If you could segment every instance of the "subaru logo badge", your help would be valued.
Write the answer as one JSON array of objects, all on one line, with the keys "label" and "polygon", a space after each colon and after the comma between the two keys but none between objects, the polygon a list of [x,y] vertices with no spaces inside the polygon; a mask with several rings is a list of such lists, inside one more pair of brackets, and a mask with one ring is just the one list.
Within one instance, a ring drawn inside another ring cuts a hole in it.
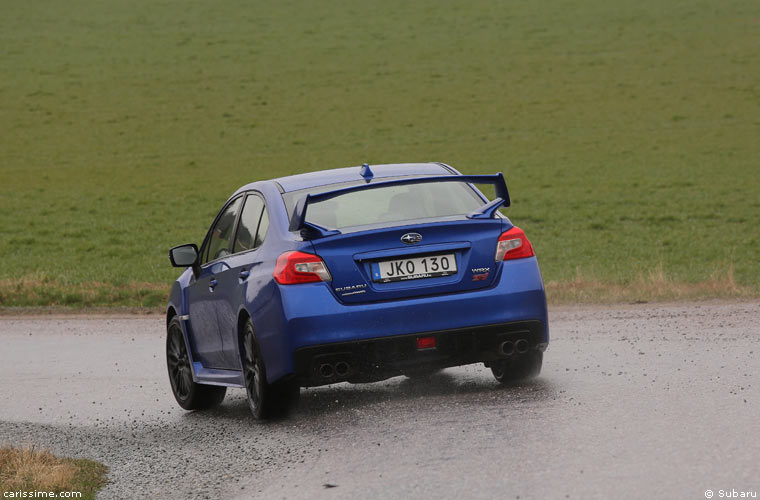
[{"label": "subaru logo badge", "polygon": [[401,237],[401,241],[406,244],[414,244],[419,242],[422,240],[422,236],[418,233],[406,233]]}]

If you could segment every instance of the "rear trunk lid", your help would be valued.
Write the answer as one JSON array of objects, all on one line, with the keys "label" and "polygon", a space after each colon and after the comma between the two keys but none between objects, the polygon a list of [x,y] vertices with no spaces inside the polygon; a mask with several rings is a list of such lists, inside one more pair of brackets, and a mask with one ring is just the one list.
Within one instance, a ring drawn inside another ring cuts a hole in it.
[{"label": "rear trunk lid", "polygon": [[495,273],[494,257],[498,238],[502,232],[506,220],[499,217],[486,219],[470,219],[463,217],[443,221],[410,223],[402,225],[328,236],[311,241],[315,251],[325,262],[332,276],[331,288],[342,303],[357,304],[463,292],[492,286]]}]

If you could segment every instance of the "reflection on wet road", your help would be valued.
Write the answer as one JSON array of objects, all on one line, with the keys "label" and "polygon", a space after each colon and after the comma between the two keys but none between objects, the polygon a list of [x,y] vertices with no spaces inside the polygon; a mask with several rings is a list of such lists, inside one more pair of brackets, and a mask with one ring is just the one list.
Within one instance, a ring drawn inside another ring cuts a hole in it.
[{"label": "reflection on wet road", "polygon": [[159,318],[106,318],[0,319],[0,400],[0,443],[46,445],[58,452],[99,459],[111,467],[111,482],[102,498],[150,496],[161,498],[610,498],[703,498],[706,490],[760,491],[757,467],[760,403],[760,362],[760,302],[656,305],[554,309],[551,314],[552,340],[541,377],[528,383],[502,388],[482,365],[455,368],[421,379],[396,378],[380,383],[354,386],[347,384],[302,390],[300,406],[289,418],[262,424],[250,419],[242,389],[230,391],[222,407],[209,412],[185,413],[172,401],[163,360],[163,321]]}]

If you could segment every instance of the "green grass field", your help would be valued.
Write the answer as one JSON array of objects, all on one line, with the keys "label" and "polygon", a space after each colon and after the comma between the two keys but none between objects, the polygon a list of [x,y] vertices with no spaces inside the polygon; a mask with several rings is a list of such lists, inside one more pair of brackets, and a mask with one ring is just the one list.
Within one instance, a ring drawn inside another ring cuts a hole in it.
[{"label": "green grass field", "polygon": [[504,171],[514,199],[507,215],[527,232],[537,250],[545,279],[556,300],[620,300],[699,296],[760,294],[760,164],[760,5],[755,0],[689,1],[646,0],[513,2],[509,1],[392,1],[262,2],[41,0],[32,2],[3,2],[0,33],[0,303],[5,306],[64,305],[161,306],[177,271],[169,266],[166,250],[175,244],[200,240],[217,210],[232,191],[245,182],[293,173],[369,163],[443,160],[470,174]]}]

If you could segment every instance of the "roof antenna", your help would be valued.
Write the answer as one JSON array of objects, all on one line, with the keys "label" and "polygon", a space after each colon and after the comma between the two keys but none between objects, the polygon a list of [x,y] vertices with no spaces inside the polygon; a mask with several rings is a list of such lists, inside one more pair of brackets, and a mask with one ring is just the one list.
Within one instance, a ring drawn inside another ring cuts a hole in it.
[{"label": "roof antenna", "polygon": [[360,175],[367,181],[365,182],[370,182],[374,176],[373,172],[371,171],[370,166],[368,163],[364,163],[361,168],[360,171]]}]

